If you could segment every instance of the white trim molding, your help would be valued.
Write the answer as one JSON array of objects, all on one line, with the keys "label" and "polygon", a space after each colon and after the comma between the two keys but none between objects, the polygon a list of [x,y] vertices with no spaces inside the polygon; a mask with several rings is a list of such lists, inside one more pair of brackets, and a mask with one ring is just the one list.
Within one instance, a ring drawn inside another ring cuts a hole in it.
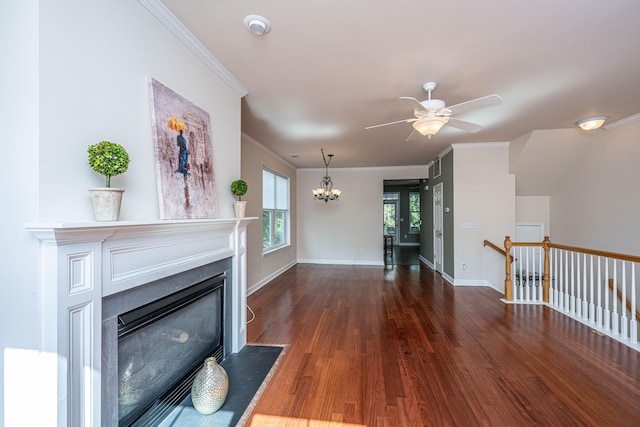
[{"label": "white trim molding", "polygon": [[173,14],[160,0],[139,0],[140,3],[159,19],[162,24],[164,25],[190,49],[213,71],[232,89],[241,97],[247,95],[248,91],[211,53]]}]

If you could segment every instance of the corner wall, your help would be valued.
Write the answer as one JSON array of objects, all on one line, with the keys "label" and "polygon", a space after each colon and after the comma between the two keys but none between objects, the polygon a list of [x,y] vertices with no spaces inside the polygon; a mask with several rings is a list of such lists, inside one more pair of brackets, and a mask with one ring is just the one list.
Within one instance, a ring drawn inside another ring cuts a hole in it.
[{"label": "corner wall", "polygon": [[[297,196],[296,169],[291,165],[246,134],[242,134],[242,178],[248,183],[248,192],[244,197],[247,201],[247,216],[259,218],[247,226],[247,278],[248,294],[252,293],[295,264],[297,252]],[[290,238],[291,245],[263,255],[262,246],[262,173],[264,167],[289,178],[290,192],[289,206]]]},{"label": "corner wall", "polygon": [[575,152],[575,161],[562,180],[551,189],[550,220],[553,230],[551,237],[552,242],[568,245],[640,256],[640,227],[638,227],[638,214],[640,210],[640,168],[638,164],[640,157],[640,121],[612,130],[599,129],[582,137],[586,140],[580,150]]},{"label": "corner wall", "polygon": [[487,239],[495,243],[503,242],[506,235],[515,235],[515,176],[509,174],[509,143],[475,143],[473,144],[454,144],[454,198],[455,256],[454,285],[487,285],[503,292],[504,268],[500,269],[496,262],[498,254],[488,248],[483,247],[483,240]]}]

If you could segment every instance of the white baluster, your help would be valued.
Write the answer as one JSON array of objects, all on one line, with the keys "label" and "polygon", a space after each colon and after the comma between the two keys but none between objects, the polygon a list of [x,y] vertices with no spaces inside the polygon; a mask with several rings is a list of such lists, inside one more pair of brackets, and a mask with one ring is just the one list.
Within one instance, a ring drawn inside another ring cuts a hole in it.
[{"label": "white baluster", "polygon": [[611,299],[612,305],[611,303],[612,309],[612,331],[614,335],[619,334],[619,316],[618,311],[617,288],[617,260],[612,258],[613,268],[613,287],[611,295],[612,301]]},{"label": "white baluster", "polygon": [[559,305],[558,298],[558,262],[557,255],[558,251],[554,249],[551,249],[550,262],[551,260],[551,266],[550,270],[554,272],[551,277],[551,286],[553,290],[552,295],[554,305],[557,306]]},{"label": "white baluster", "polygon": [[571,314],[575,315],[576,305],[575,281],[575,275],[574,256],[574,252],[570,252],[570,265],[567,266],[570,270],[570,310]]},{"label": "white baluster", "polygon": [[537,270],[538,274],[538,278],[536,290],[536,299],[539,303],[543,300],[542,296],[543,280],[544,271],[543,262],[543,250],[539,249],[538,252],[538,265]]},{"label": "white baluster", "polygon": [[636,263],[631,263],[631,296],[630,335],[630,339],[632,344],[636,344],[638,341],[638,330],[637,328],[638,324],[636,318],[636,313],[637,309],[636,304],[636,284],[635,275]]},{"label": "white baluster", "polygon": [[583,297],[581,285],[582,281],[580,266],[581,262],[580,261],[580,253],[575,252],[575,256],[576,262],[575,268],[576,280],[575,279],[576,287],[576,294],[575,313],[577,317],[583,317],[582,307],[582,303]]},{"label": "white baluster", "polygon": [[609,306],[609,297],[610,291],[608,287],[609,267],[609,259],[604,257],[605,267],[605,274],[603,283],[602,287],[604,292],[605,297],[604,314],[604,325],[603,325],[606,330],[611,330],[611,314]]},{"label": "white baluster", "polygon": [[628,321],[626,303],[626,290],[627,286],[626,279],[626,261],[621,261],[622,269],[622,274],[621,289],[622,293],[621,304],[621,315],[620,324],[621,328],[620,332],[623,338],[626,339],[628,338]]},{"label": "white baluster", "polygon": [[601,259],[599,255],[597,258],[597,268],[598,272],[597,277],[597,298],[596,319],[596,323],[599,327],[603,327],[603,317],[602,294],[602,286],[601,263]]},{"label": "white baluster", "polygon": [[582,262],[583,269],[582,282],[583,286],[582,297],[582,316],[585,318],[589,318],[588,309],[588,304],[589,302],[587,294],[587,285],[588,281],[587,270],[587,257],[586,252],[583,256],[583,264]]},{"label": "white baluster", "polygon": [[589,281],[589,289],[590,287],[589,294],[589,318],[591,323],[594,324],[596,321],[595,309],[594,298],[594,280],[593,259],[593,255],[590,255],[589,258],[590,262]]}]

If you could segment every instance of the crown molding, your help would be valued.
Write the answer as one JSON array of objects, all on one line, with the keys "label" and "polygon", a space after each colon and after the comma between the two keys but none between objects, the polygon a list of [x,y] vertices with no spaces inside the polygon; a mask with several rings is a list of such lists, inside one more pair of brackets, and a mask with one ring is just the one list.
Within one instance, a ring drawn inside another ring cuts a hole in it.
[{"label": "crown molding", "polygon": [[190,49],[236,93],[242,98],[249,92],[242,85],[206,48],[169,10],[160,0],[137,0],[147,9],[168,29],[176,36]]}]

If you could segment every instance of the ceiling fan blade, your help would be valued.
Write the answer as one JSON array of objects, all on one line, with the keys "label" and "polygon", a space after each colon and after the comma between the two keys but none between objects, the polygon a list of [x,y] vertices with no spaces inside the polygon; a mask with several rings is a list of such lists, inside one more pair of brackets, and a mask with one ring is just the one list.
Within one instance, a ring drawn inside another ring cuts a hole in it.
[{"label": "ceiling fan blade", "polygon": [[409,135],[405,141],[405,142],[409,142],[411,140],[418,134],[415,130],[415,128]]},{"label": "ceiling fan blade", "polygon": [[410,119],[406,119],[392,122],[375,125],[365,127],[365,131],[367,129],[371,129],[384,126],[396,124],[401,123],[408,123],[418,120],[415,118],[408,118]]},{"label": "ceiling fan blade", "polygon": [[451,106],[447,107],[454,115],[473,110],[483,108],[499,105],[502,103],[502,99],[499,95],[493,94],[487,96],[471,100]]},{"label": "ceiling fan blade", "polygon": [[414,110],[427,112],[426,111],[423,105],[416,99],[412,97],[400,97],[399,99],[403,100],[408,102]]},{"label": "ceiling fan blade", "polygon": [[474,133],[480,130],[483,126],[451,117],[447,123],[447,125],[464,131],[470,133]]}]

